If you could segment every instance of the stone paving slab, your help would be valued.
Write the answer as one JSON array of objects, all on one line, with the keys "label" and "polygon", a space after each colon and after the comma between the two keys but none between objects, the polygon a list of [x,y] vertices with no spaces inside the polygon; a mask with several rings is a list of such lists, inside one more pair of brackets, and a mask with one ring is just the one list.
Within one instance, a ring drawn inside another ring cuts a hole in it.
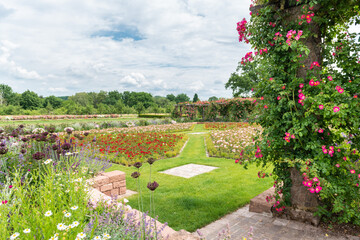
[{"label": "stone paving slab", "polygon": [[251,228],[253,228],[253,232],[252,239],[255,240],[327,240],[344,240],[342,239],[360,240],[360,237],[352,236],[337,236],[328,234],[321,229],[308,224],[290,220],[274,218],[268,213],[259,213],[249,212],[249,204],[232,213],[227,215],[220,219],[198,230],[205,236],[206,240],[213,240],[218,239],[218,233],[225,229],[229,228],[231,237],[231,239],[238,240],[242,240],[244,236],[247,240],[249,237],[248,233]]},{"label": "stone paving slab", "polygon": [[192,133],[187,133],[190,134],[195,134],[193,135],[202,134],[206,134],[208,132],[196,132]]},{"label": "stone paving slab", "polygon": [[210,166],[195,164],[187,164],[185,165],[169,169],[162,172],[161,173],[177,176],[185,178],[190,178],[201,174],[206,173],[218,168],[219,167],[214,167]]}]

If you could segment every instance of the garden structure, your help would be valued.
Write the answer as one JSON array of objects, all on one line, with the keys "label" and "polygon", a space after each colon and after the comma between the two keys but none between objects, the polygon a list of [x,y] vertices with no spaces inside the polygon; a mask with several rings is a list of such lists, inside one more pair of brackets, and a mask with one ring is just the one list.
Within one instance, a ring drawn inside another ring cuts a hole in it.
[{"label": "garden structure", "polygon": [[[273,212],[291,219],[298,219],[318,224],[320,217],[341,222],[360,224],[359,203],[359,190],[360,178],[358,161],[359,157],[359,104],[358,100],[359,88],[359,43],[355,41],[356,34],[348,33],[350,24],[359,22],[359,4],[355,1],[322,0],[316,1],[290,0],[254,1],[255,5],[250,8],[251,19],[248,23],[245,19],[238,23],[239,40],[251,44],[255,52],[249,52],[242,60],[242,65],[255,61],[260,66],[257,73],[261,80],[254,91],[256,97],[260,98],[257,108],[265,111],[254,120],[263,128],[262,136],[255,141],[255,148],[242,154],[242,158],[255,161],[264,166],[269,165],[274,166],[276,197],[279,201],[273,206]],[[282,200],[278,197],[282,193]]]},{"label": "garden structure", "polygon": [[189,102],[180,103],[176,105],[174,110],[172,114],[174,118],[179,118],[183,117],[189,121],[195,120],[204,121],[238,121],[241,119],[246,119],[252,111],[256,103],[255,99],[249,98],[234,98],[232,99],[222,99],[214,101],[201,101],[193,103]]}]

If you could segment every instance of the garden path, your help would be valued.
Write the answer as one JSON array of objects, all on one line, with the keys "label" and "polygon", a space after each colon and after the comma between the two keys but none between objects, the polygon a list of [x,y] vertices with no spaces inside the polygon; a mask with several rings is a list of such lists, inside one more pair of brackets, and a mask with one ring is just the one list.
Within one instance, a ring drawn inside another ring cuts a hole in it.
[{"label": "garden path", "polygon": [[273,218],[270,213],[257,213],[249,212],[249,205],[247,205],[234,212],[225,216],[222,218],[204,227],[199,230],[204,236],[208,240],[218,239],[218,234],[223,231],[230,232],[231,239],[236,240],[242,240],[244,236],[248,238],[250,229],[253,228],[252,234],[252,239],[261,240],[265,239],[268,240],[340,240],[345,239],[360,240],[360,237],[352,236],[336,236],[326,232],[320,228],[307,224],[295,221],[283,219]]}]

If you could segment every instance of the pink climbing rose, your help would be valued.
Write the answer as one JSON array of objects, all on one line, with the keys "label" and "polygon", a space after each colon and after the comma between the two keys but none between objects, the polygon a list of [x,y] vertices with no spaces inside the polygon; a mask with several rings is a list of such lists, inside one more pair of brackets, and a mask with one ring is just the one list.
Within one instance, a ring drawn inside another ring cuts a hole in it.
[{"label": "pink climbing rose", "polygon": [[325,107],[323,105],[319,105],[319,109],[323,110],[322,109]]},{"label": "pink climbing rose", "polygon": [[333,109],[334,112],[339,112],[340,110],[341,109],[337,106],[336,105]]}]

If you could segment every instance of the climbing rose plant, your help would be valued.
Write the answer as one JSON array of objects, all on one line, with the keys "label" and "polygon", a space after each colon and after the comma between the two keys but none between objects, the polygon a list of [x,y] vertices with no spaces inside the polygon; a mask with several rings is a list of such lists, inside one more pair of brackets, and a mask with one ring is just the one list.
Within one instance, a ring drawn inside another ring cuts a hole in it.
[{"label": "climbing rose plant", "polygon": [[[290,188],[292,183],[289,168],[296,167],[303,175],[303,185],[321,201],[316,214],[341,222],[351,222],[360,226],[360,153],[360,106],[359,102],[360,86],[360,72],[358,35],[349,32],[349,26],[354,23],[359,23],[359,8],[355,1],[323,0],[313,0],[307,1],[297,0],[292,3],[301,9],[297,17],[287,15],[280,3],[277,7],[264,1],[262,7],[254,9],[248,22],[244,19],[238,23],[239,41],[250,43],[254,51],[246,54],[242,60],[242,65],[255,60],[259,66],[261,81],[253,92],[258,97],[257,106],[263,113],[256,118],[256,122],[262,126],[263,132],[254,141],[255,149],[249,149],[240,155],[247,162],[255,162],[265,167],[272,166],[275,179],[276,193],[283,193],[282,201],[276,201],[276,210],[281,211],[287,206],[291,206]],[[307,42],[320,37],[321,40],[318,47],[322,49],[316,55],[317,61],[308,61],[314,56]]]}]

